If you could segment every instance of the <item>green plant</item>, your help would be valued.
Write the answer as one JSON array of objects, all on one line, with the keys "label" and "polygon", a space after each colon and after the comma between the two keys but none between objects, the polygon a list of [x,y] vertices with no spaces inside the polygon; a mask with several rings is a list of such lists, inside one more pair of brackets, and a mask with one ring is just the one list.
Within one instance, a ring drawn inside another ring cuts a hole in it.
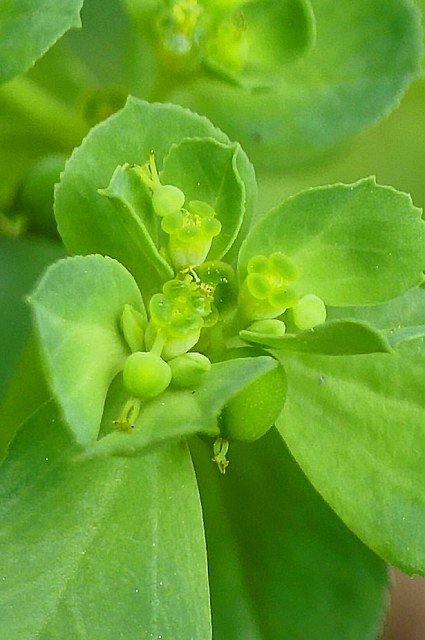
[{"label": "green plant", "polygon": [[[166,639],[377,638],[388,586],[386,562],[412,574],[425,574],[423,463],[419,454],[424,438],[423,374],[425,227],[421,211],[406,193],[378,183],[373,177],[301,190],[268,211],[262,200],[268,182],[276,181],[290,165],[307,167],[389,110],[420,69],[419,11],[408,1],[358,3],[297,0],[252,2],[178,0],[124,2],[128,15],[110,2],[111,16],[126,36],[120,86],[112,81],[96,86],[71,49],[83,47],[84,40],[61,41],[28,73],[0,87],[0,107],[33,121],[26,133],[35,140],[46,129],[30,172],[18,163],[3,196],[3,220],[4,248],[16,261],[16,283],[31,250],[48,269],[20,280],[33,316],[37,347],[31,337],[17,365],[0,409],[5,457],[0,470],[0,589],[2,593],[1,631],[7,638],[159,638]],[[34,29],[23,44],[20,3],[11,1],[3,11],[2,80],[24,71],[67,29],[77,24],[81,3],[69,0],[59,17],[48,0],[27,7]],[[32,239],[23,229],[53,237],[56,233],[49,211],[55,181],[54,212],[62,244]],[[74,67],[59,85],[59,97],[48,95],[59,67],[72,59]],[[97,66],[105,53],[88,18],[88,36]],[[350,15],[350,38],[339,30]],[[15,352],[28,329],[10,343]],[[30,147],[23,164],[30,166],[35,150]],[[245,146],[259,171],[258,182]],[[195,107],[212,121],[180,105]],[[14,319],[25,312],[17,305]]]}]

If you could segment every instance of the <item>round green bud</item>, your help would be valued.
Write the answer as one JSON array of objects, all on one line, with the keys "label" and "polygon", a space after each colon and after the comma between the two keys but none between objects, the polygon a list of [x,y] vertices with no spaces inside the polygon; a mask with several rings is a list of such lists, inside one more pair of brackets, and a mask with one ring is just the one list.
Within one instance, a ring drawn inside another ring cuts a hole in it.
[{"label": "round green bud", "polygon": [[127,359],[123,371],[123,376],[124,384],[128,392],[132,395],[139,398],[148,399],[155,397],[162,393],[170,384],[172,375],[169,365],[159,356],[149,352],[139,352],[132,353]]},{"label": "round green bud", "polygon": [[284,335],[286,331],[286,326],[284,322],[280,320],[274,319],[262,319],[264,320],[259,320],[251,324],[247,329],[249,331],[255,332],[269,336],[280,337]]},{"label": "round green bud", "polygon": [[179,188],[173,185],[159,185],[154,191],[152,195],[152,203],[155,213],[160,216],[165,216],[177,213],[181,210],[185,201],[185,195]]},{"label": "round green bud", "polygon": [[183,388],[188,387],[194,387],[200,384],[203,376],[206,373],[211,369],[211,361],[204,355],[197,352],[190,352],[168,361],[172,372],[172,382],[175,386]]},{"label": "round green bud", "polygon": [[300,299],[291,309],[292,317],[294,323],[299,330],[309,330],[320,324],[324,323],[326,319],[326,306],[321,298],[313,294],[307,294]]},{"label": "round green bud", "polygon": [[[220,419],[220,427],[221,435],[231,441],[254,441],[263,436],[273,425],[283,409],[287,393],[287,381],[285,372],[280,363],[276,360],[276,366],[262,375],[244,388],[224,406]],[[233,350],[232,357],[242,357],[256,355],[266,355],[271,358],[270,354],[256,349],[245,348]]]}]

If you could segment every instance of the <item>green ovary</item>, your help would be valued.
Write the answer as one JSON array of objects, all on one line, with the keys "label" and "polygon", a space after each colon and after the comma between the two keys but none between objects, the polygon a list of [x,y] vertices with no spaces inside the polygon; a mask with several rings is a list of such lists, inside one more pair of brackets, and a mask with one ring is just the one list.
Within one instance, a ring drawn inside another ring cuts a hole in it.
[{"label": "green ovary", "polygon": [[138,398],[147,399],[155,397],[163,392],[170,384],[172,375],[170,367],[162,358],[155,354],[146,352],[135,352],[129,356],[124,366],[123,375],[124,384],[129,393]]}]

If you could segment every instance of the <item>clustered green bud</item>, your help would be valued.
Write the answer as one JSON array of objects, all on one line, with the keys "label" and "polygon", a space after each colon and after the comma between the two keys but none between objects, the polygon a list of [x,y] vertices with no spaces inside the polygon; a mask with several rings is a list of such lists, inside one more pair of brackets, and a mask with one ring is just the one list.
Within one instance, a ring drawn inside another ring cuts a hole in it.
[{"label": "clustered green bud", "polygon": [[215,211],[210,205],[201,201],[191,201],[186,209],[182,209],[172,214],[163,217],[161,226],[164,232],[169,235],[169,253],[174,266],[178,270],[182,270],[202,264],[205,260],[211,247],[212,241],[221,231],[221,223],[215,216]]},{"label": "clustered green bud", "polygon": [[163,336],[165,340],[162,353],[163,357],[168,360],[183,354],[193,347],[199,339],[201,330],[204,324],[204,320],[211,312],[211,302],[189,275],[182,280],[177,279],[168,281],[163,287],[163,292],[154,295],[149,302],[150,320],[146,333],[145,341],[148,348],[152,345],[158,335]]},{"label": "clustered green bud", "polygon": [[290,283],[298,278],[297,269],[290,259],[280,252],[275,252],[268,257],[261,255],[256,255],[249,260],[247,267],[248,274],[241,286],[239,296],[239,305],[242,312],[246,317],[252,320],[257,320],[269,318],[275,318],[294,305],[297,301],[298,296]]}]

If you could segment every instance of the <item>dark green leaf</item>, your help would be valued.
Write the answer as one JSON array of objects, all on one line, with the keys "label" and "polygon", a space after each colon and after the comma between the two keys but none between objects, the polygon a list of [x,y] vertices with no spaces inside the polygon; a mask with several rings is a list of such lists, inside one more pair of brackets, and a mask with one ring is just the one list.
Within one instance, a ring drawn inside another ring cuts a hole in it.
[{"label": "dark green leaf", "polygon": [[54,406],[49,403],[22,428],[0,470],[0,514],[2,525],[0,537],[1,575],[0,586],[1,596],[0,627],[5,638],[20,640],[63,638],[97,638],[116,640],[124,635],[128,638],[211,638],[207,567],[202,517],[196,481],[188,452],[183,443],[167,447],[149,457],[80,461]]},{"label": "dark green leaf", "polygon": [[328,355],[347,355],[364,354],[378,352],[390,352],[391,348],[387,339],[381,332],[364,322],[352,320],[337,320],[324,323],[310,330],[304,331],[298,334],[288,334],[279,337],[269,336],[252,331],[244,330],[239,333],[242,340],[252,344],[256,344],[280,351],[289,351],[313,353]]},{"label": "dark green leaf", "polygon": [[73,27],[82,27],[79,14],[84,0],[63,0],[59,3],[55,0],[11,0],[3,0],[1,10],[0,33],[0,82],[4,82],[25,71],[53,45],[60,36]]},{"label": "dark green leaf", "polygon": [[388,578],[385,565],[347,529],[313,489],[292,458],[275,430],[271,430],[265,437],[251,445],[231,445],[229,452],[230,465],[225,476],[221,476],[210,462],[208,449],[195,440],[191,447],[194,457],[204,511],[209,559],[214,639],[219,640],[247,640],[292,640],[296,639],[327,640],[376,640]]}]

